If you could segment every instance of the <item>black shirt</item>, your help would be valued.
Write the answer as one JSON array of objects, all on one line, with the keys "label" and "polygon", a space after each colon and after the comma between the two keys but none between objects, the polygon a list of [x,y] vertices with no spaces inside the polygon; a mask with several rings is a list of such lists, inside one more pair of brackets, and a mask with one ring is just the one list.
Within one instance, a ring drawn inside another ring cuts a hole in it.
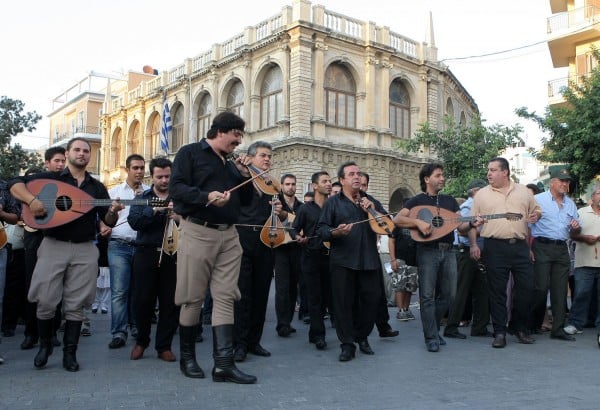
[{"label": "black shirt", "polygon": [[174,160],[170,180],[169,192],[174,203],[174,211],[183,217],[191,216],[215,224],[233,224],[237,221],[241,204],[249,201],[252,188],[250,183],[231,193],[231,198],[223,207],[211,206],[206,207],[209,193],[213,191],[223,192],[240,184],[244,179],[231,161],[223,161],[220,156],[216,154],[206,140],[202,138],[200,142],[188,144],[180,148]]},{"label": "black shirt", "polygon": [[[282,210],[287,212],[290,215],[292,215],[292,219],[295,218],[298,211],[304,204],[294,196],[294,202],[291,208],[285,200],[283,193],[279,193],[279,199],[282,204]],[[288,218],[283,224],[286,229],[288,229],[288,234],[293,238],[297,236],[297,232],[292,229],[294,223],[289,223],[290,218],[288,215]],[[290,242],[280,246],[288,247],[292,246],[296,247],[299,246],[297,242]]]},{"label": "black shirt", "polygon": [[410,230],[397,227],[394,230],[392,235],[394,239],[395,256],[397,260],[398,259],[404,260],[407,265],[412,266],[417,266],[416,261],[416,243],[410,235]]},{"label": "black shirt", "polygon": [[313,250],[321,250],[325,249],[321,237],[317,235],[317,225],[321,215],[322,209],[318,204],[313,201],[310,201],[299,207],[294,221],[293,226],[295,232],[303,232],[304,236],[309,237],[307,244],[307,248]]},{"label": "black shirt", "polygon": [[[255,188],[252,191],[251,202],[247,205],[242,206],[238,211],[239,216],[238,223],[246,225],[264,225],[269,217],[271,216],[272,206],[269,202],[273,200],[273,195],[265,194]],[[247,227],[240,226],[241,229],[247,229]]]},{"label": "black shirt", "polygon": [[[317,232],[321,236],[322,240],[331,242],[330,259],[331,264],[355,270],[373,270],[380,269],[380,262],[377,247],[377,236],[367,221],[353,226],[349,234],[345,236],[333,237],[331,230],[342,224],[347,224],[362,221],[368,219],[368,214],[341,192],[331,197],[325,203],[318,224]],[[387,213],[371,195],[365,196],[373,202],[377,211]]]},{"label": "black shirt", "polygon": [[[144,246],[161,247],[163,242],[163,237],[167,221],[166,211],[155,214],[152,206],[144,205],[131,205],[127,221],[133,230],[137,231],[137,236],[135,241],[135,245],[140,246]],[[153,187],[136,196],[136,198],[149,199],[156,198]]]},{"label": "black shirt", "polygon": [[[421,193],[406,201],[405,208],[409,210],[416,206],[426,205],[443,208],[455,213],[460,211],[459,205],[456,200],[451,196],[443,194],[439,194],[436,196],[431,196],[425,193]],[[452,244],[454,241],[454,232],[450,232],[450,233],[441,238],[436,241],[432,241],[424,243],[417,242],[418,246],[426,246],[442,242]]]},{"label": "black shirt", "polygon": [[[109,206],[96,206],[90,211],[84,214],[80,217],[66,224],[52,228],[43,230],[44,237],[51,237],[63,241],[69,241],[77,243],[92,241],[96,239],[97,230],[96,223],[99,219],[104,221]],[[84,180],[80,186],[77,185],[77,179],[72,176],[67,166],[62,172],[45,172],[16,178],[10,181],[9,185],[10,187],[19,182],[27,183],[27,182],[38,179],[52,179],[61,181],[77,187],[91,196],[96,199],[110,199],[107,189],[102,183],[94,178],[86,170]],[[57,195],[60,196],[60,190]]]}]

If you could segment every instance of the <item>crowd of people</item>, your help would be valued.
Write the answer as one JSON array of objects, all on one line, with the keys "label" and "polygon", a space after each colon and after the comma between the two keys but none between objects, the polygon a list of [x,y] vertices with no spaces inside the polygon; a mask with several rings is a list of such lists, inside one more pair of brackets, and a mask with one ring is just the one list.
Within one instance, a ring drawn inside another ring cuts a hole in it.
[{"label": "crowd of people", "polygon": [[[418,174],[422,192],[405,201],[400,211],[392,215],[368,192],[369,176],[353,161],[340,164],[335,177],[322,170],[312,174],[310,191],[299,201],[295,175],[287,173],[276,179],[271,174],[273,147],[263,140],[250,144],[244,153],[233,155],[243,140],[245,122],[234,113],[224,112],[215,117],[205,139],[183,146],[172,161],[163,157],[152,158],[148,163],[151,185],[145,186],[146,158],[132,153],[125,161],[126,181],[108,190],[86,170],[92,150],[88,142],[78,137],[69,141],[66,148],[48,148],[45,157],[45,170],[33,170],[0,185],[0,219],[11,227],[0,253],[0,312],[3,335],[14,336],[18,319],[25,321],[23,350],[38,348],[33,366],[45,368],[55,347],[63,346],[63,367],[68,371],[80,370],[76,353],[80,335],[89,334],[85,309],[111,315],[111,350],[125,347],[131,334],[131,360],[141,360],[151,344],[153,322],[157,322],[153,346],[159,359],[169,362],[178,361],[171,344],[178,331],[180,371],[188,378],[205,378],[194,347],[201,338],[202,323],[211,323],[213,343],[212,379],[216,382],[255,383],[258,379],[237,367],[249,354],[268,358],[272,354],[261,344],[271,283],[275,279],[276,334],[283,338],[294,336],[294,312],[309,325],[308,342],[323,351],[333,339],[326,331],[333,328],[340,345],[338,361],[351,362],[357,350],[366,355],[375,354],[367,339],[376,327],[380,337],[395,337],[400,333],[390,325],[389,305],[396,305],[398,321],[415,320],[409,304],[417,282],[389,281],[389,274],[418,273],[418,297],[425,348],[437,353],[447,338],[466,339],[460,328],[465,321],[471,324],[470,336],[493,338],[493,348],[505,348],[509,332],[522,344],[534,344],[533,334],[549,331],[552,339],[572,342],[589,322],[589,307],[598,300],[596,280],[600,272],[597,247],[600,236],[600,185],[593,186],[591,205],[578,209],[568,194],[571,177],[566,167],[552,170],[549,191],[535,192],[511,179],[508,161],[500,156],[489,161],[486,180],[474,179],[466,188],[468,197],[464,202],[442,192],[445,185],[443,164],[427,162]],[[570,315],[567,308],[568,283],[572,283]],[[550,328],[546,298],[549,293],[552,314]],[[56,336],[61,324],[64,335],[62,342]]]}]

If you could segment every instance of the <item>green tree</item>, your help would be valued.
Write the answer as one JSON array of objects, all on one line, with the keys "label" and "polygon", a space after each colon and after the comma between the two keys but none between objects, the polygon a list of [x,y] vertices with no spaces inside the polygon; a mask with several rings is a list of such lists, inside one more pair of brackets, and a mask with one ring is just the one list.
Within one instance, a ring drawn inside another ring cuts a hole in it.
[{"label": "green tree", "polygon": [[[579,77],[574,81],[570,81],[568,86],[562,90],[562,94],[567,104],[546,107],[544,116],[528,111],[526,107],[522,107],[516,110],[518,116],[535,121],[540,128],[548,134],[542,138],[542,148],[533,154],[540,160],[555,163],[566,163],[571,164],[571,172],[583,187],[590,183],[600,172],[600,146],[599,142],[600,132],[600,69],[596,66],[589,75]],[[600,52],[596,49],[592,49],[593,57],[600,62]]]},{"label": "green tree", "polygon": [[497,124],[488,127],[483,124],[484,120],[476,115],[469,126],[463,126],[455,123],[450,117],[445,117],[445,130],[437,130],[428,123],[423,124],[411,139],[400,141],[399,147],[408,152],[423,152],[423,148],[428,148],[444,166],[444,174],[446,178],[446,187],[444,192],[451,195],[461,197],[466,197],[466,187],[473,178],[480,178],[486,180],[487,166],[490,159],[498,156],[500,152],[511,146],[522,142],[520,136],[522,129],[520,125],[509,127]]},{"label": "green tree", "polygon": [[43,163],[41,157],[36,153],[27,153],[18,143],[11,145],[12,138],[26,130],[30,132],[34,130],[36,124],[42,117],[34,111],[34,112],[23,113],[24,103],[19,100],[14,100],[2,95],[0,98],[0,179],[9,179],[19,174],[21,170],[34,166],[42,167]]}]

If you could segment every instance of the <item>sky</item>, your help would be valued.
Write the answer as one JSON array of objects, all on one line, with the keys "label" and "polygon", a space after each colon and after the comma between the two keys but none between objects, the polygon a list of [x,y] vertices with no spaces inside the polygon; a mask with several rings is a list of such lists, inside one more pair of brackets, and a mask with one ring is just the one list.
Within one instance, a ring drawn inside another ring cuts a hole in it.
[{"label": "sky", "polygon": [[[279,13],[284,6],[292,4],[292,0],[231,0],[227,2],[135,0],[54,0],[5,2],[0,33],[4,63],[0,64],[0,95],[24,101],[26,111],[35,111],[43,116],[35,131],[18,136],[13,140],[28,148],[35,148],[47,143],[49,133],[47,116],[52,110],[52,100],[93,71],[118,74],[131,70],[140,72],[144,65],[149,65],[163,72],[211,48],[211,44],[224,42],[251,26]],[[510,126],[521,124],[525,130],[524,137],[528,145],[538,147],[541,133],[535,125],[516,116],[514,110],[522,106],[542,114],[547,106],[547,85],[549,80],[568,76],[566,70],[553,68],[546,42],[546,19],[551,15],[549,0],[368,0],[313,0],[311,5],[320,4],[334,12],[382,26],[389,26],[390,30],[420,42],[425,40],[427,22],[432,11],[435,40],[439,59],[443,60],[476,102],[486,125],[500,124]],[[487,57],[463,58],[491,54]]]}]

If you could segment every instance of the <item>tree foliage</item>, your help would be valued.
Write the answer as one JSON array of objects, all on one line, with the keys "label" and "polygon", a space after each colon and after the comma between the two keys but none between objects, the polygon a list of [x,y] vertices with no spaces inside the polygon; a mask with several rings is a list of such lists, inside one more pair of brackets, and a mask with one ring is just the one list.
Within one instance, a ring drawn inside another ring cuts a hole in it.
[{"label": "tree foliage", "polygon": [[[599,142],[600,134],[600,69],[596,66],[589,75],[579,77],[574,81],[570,81],[569,86],[561,90],[566,102],[564,105],[555,105],[547,107],[543,116],[530,112],[524,107],[516,110],[517,115],[535,121],[541,129],[549,135],[542,138],[542,150],[533,153],[540,160],[555,163],[565,163],[570,164],[571,172],[583,187],[588,184],[600,173],[600,146]],[[592,49],[593,57],[600,62],[600,51]]]},{"label": "tree foliage", "polygon": [[34,130],[36,124],[42,117],[34,111],[34,112],[23,113],[24,103],[19,100],[14,100],[2,95],[0,98],[0,178],[4,179],[8,179],[18,175],[21,170],[34,166],[42,167],[43,163],[41,157],[36,153],[27,153],[18,143],[11,145],[12,138],[26,130],[30,132]]},{"label": "tree foliage", "polygon": [[507,148],[521,142],[520,135],[523,129],[518,125],[508,127],[497,124],[489,127],[484,125],[482,119],[478,116],[473,118],[469,126],[463,126],[455,123],[450,117],[446,117],[444,130],[437,130],[428,123],[423,124],[415,134],[412,139],[404,140],[399,143],[400,148],[410,152],[422,152],[423,148],[429,149],[432,154],[436,155],[444,167],[444,174],[446,178],[446,185],[445,192],[454,196],[466,197],[466,187],[473,178],[486,179],[488,161]]}]

